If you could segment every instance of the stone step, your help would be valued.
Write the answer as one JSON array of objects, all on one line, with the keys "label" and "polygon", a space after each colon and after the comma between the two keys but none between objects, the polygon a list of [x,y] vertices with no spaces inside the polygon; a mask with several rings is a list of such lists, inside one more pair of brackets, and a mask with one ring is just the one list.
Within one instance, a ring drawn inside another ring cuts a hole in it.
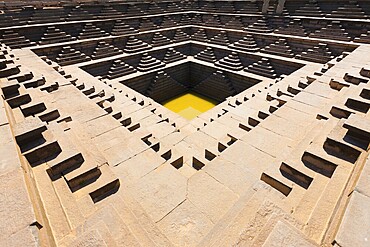
[{"label": "stone step", "polygon": [[[153,221],[151,217],[147,214],[138,201],[136,201],[129,191],[125,191],[121,190],[118,194],[125,204],[125,208],[120,207],[116,206],[121,204],[114,205],[122,218],[127,218],[132,220],[130,225],[129,225],[133,232],[141,236],[140,233],[143,229],[146,233],[146,234],[150,240],[144,241],[148,243],[154,242],[156,246],[174,246],[174,244],[159,230],[157,226]],[[134,217],[128,215],[131,212]],[[130,211],[126,211],[128,208]],[[140,230],[136,229],[140,227]],[[145,238],[145,235],[142,237]]]},{"label": "stone step", "polygon": [[347,129],[348,129],[348,134],[352,136],[356,137],[365,141],[369,141],[370,139],[370,122],[368,121],[364,118],[356,114],[351,114],[348,119],[344,122],[343,127]]},{"label": "stone step", "polygon": [[285,196],[288,196],[291,192],[293,188],[293,186],[292,181],[289,180],[283,176],[278,171],[274,170],[275,171],[267,171],[263,172],[261,176],[261,180],[275,189],[281,193]]},{"label": "stone step", "polygon": [[90,161],[83,161],[81,165],[75,169],[71,171],[64,174],[64,178],[65,178],[72,192],[74,192],[94,182],[101,176],[101,172],[98,166]]},{"label": "stone step", "polygon": [[117,178],[108,165],[103,165],[99,167],[101,174],[96,180],[74,192],[74,194],[76,198],[80,198],[88,193],[92,199],[95,203],[103,199],[107,196],[108,196],[112,193],[115,193],[118,189],[120,185],[119,179]]},{"label": "stone step", "polygon": [[330,133],[327,137],[323,145],[324,150],[330,155],[334,156],[354,164],[357,161],[362,151],[367,148],[362,149],[358,144],[348,140],[347,133],[347,129],[343,128],[343,119]]},{"label": "stone step", "polygon": [[81,211],[78,204],[75,199],[67,183],[63,178],[59,178],[52,182],[55,192],[59,199],[61,207],[62,207],[71,228],[71,229],[75,229],[85,221],[85,218]]},{"label": "stone step", "polygon": [[35,100],[32,101],[26,104],[21,105],[20,108],[24,116],[27,117],[29,116],[38,114],[45,111],[46,109],[46,107],[43,101]]},{"label": "stone step", "polygon": [[8,99],[6,100],[9,105],[12,109],[16,108],[22,105],[24,105],[30,103],[32,99],[31,98],[29,94],[22,92],[26,90],[21,90],[18,94],[14,95],[13,95]]},{"label": "stone step", "polygon": [[[301,230],[302,230],[303,226],[303,224],[292,217],[289,212],[286,212],[277,206],[272,204],[272,209],[275,212],[271,214],[266,217],[264,217],[264,223],[263,227],[260,227],[260,230],[254,238],[252,242],[245,240],[244,239],[243,243],[253,247],[262,246],[266,241],[269,237],[272,231],[275,229],[276,225],[279,225],[279,222],[285,222],[291,226],[291,227],[296,229],[296,231]],[[258,221],[260,225],[262,222]],[[300,231],[299,234],[303,235]],[[268,206],[271,207],[271,205]]]},{"label": "stone step", "polygon": [[50,169],[49,174],[50,172],[51,176],[56,176],[61,174],[62,173],[67,172],[72,169],[74,169],[81,165],[84,161],[82,154],[75,149],[70,146],[65,147],[67,148],[63,148],[62,153],[56,158],[48,163]]},{"label": "stone step", "polygon": [[22,122],[15,124],[14,129],[14,135],[17,142],[20,146],[24,145],[31,141],[34,141],[42,137],[42,133],[47,130],[47,128],[43,122],[38,118],[34,117],[30,118],[28,118]]},{"label": "stone step", "polygon": [[[68,236],[64,239],[63,240],[62,246],[77,247],[86,245],[87,243],[91,243],[95,246],[107,247],[114,246],[112,247],[118,246],[114,240],[108,228],[104,222],[102,221],[101,221],[90,227],[82,233],[76,237],[70,236]],[[71,238],[67,240],[67,237]]]},{"label": "stone step", "polygon": [[24,88],[34,88],[44,85],[46,81],[44,77],[41,77],[43,78],[32,80],[28,80],[21,83],[26,87]]},{"label": "stone step", "polygon": [[140,224],[137,219],[128,206],[126,201],[122,199],[122,197],[118,194],[122,194],[119,191],[116,195],[108,198],[102,204],[98,204],[96,205],[100,208],[105,208],[106,205],[110,205],[110,207],[113,207],[119,216],[118,217],[123,220],[123,221],[132,234],[134,235],[136,239],[140,240],[140,244],[143,246],[156,246],[156,245],[145,230]]},{"label": "stone step", "polygon": [[19,72],[19,74],[7,77],[8,80],[16,80],[20,83],[25,81],[30,80],[34,78],[34,76],[33,72],[28,70],[29,69],[25,69],[21,67],[21,65],[18,66],[22,68],[22,70],[20,74]]},{"label": "stone step", "polygon": [[115,60],[117,61],[114,61],[112,66],[109,70],[107,76],[106,74],[106,78],[110,80],[123,76],[136,72],[136,70],[131,66],[127,64],[120,60]]},{"label": "stone step", "polygon": [[46,216],[50,226],[50,229],[57,244],[66,236],[70,233],[71,227],[57,195],[54,189],[53,184],[49,176],[46,171],[48,167],[46,164],[41,164],[41,165],[34,167],[32,171],[34,172],[35,185]]},{"label": "stone step", "polygon": [[[69,237],[65,239],[66,245],[74,239],[78,239],[81,237],[79,235],[91,229],[94,229],[99,223],[99,229],[102,222],[105,227],[111,242],[113,241],[117,246],[145,246],[140,244],[142,242],[137,238],[135,237],[131,230],[127,225],[125,220],[119,214],[111,203],[103,203],[97,211],[89,217],[76,229],[77,234],[74,234]],[[152,245],[146,245],[149,246],[154,246]]]},{"label": "stone step", "polygon": [[333,215],[335,215],[338,209],[337,206],[339,202],[342,197],[348,195],[343,195],[346,185],[343,181],[348,181],[351,175],[353,170],[353,166],[349,166],[339,165],[334,173],[330,179],[324,190],[321,189],[322,193],[313,210],[308,221],[306,222],[306,226],[304,232],[306,235],[317,243],[321,243],[328,227],[332,219]]},{"label": "stone step", "polygon": [[45,111],[38,115],[38,118],[42,121],[48,123],[57,119],[61,116],[58,110],[59,109],[49,109]]},{"label": "stone step", "polygon": [[124,49],[124,52],[131,53],[133,53],[150,49],[152,48],[152,46],[138,39],[133,36],[130,36],[128,40]]},{"label": "stone step", "polygon": [[301,229],[298,229],[291,224],[283,220],[278,220],[272,227],[274,228],[269,230],[267,238],[262,239],[262,241],[253,241],[252,247],[262,246],[264,247],[273,246],[280,243],[286,246],[298,246],[317,247],[318,245],[313,242],[309,239],[303,234],[302,235]]},{"label": "stone step", "polygon": [[273,198],[283,198],[283,195],[261,181],[260,180],[246,190],[245,194],[241,196],[231,209],[226,213],[206,236],[202,240],[197,246],[228,246],[237,244],[243,232],[248,232],[248,226],[254,226],[251,223],[260,209],[263,208],[263,204],[267,197],[273,200]]},{"label": "stone step", "polygon": [[[19,91],[21,86],[18,82],[7,80],[2,80],[0,85],[4,98],[7,99],[11,98],[15,96],[19,95]],[[4,63],[3,65],[6,67],[7,65]],[[0,63],[0,67],[2,65],[1,61]]]},{"label": "stone step", "polygon": [[35,166],[48,160],[54,159],[62,151],[60,146],[55,138],[50,131],[46,130],[48,131],[43,132],[41,137],[32,141],[27,142],[27,144],[20,146],[21,152],[27,159],[31,166]]},{"label": "stone step", "polygon": [[20,70],[18,65],[6,64],[6,68],[0,69],[0,78],[3,78],[12,76],[17,74],[20,73]]}]

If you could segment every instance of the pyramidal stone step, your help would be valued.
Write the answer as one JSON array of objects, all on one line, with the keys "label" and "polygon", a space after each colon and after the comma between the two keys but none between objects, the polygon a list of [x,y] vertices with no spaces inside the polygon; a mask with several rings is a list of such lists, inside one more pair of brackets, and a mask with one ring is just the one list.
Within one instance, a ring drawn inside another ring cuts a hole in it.
[{"label": "pyramidal stone step", "polygon": [[320,17],[324,16],[324,14],[319,6],[317,1],[315,0],[311,1],[310,1],[303,6],[296,10],[295,13],[296,15],[311,16]]},{"label": "pyramidal stone step", "polygon": [[224,24],[224,27],[230,29],[235,29],[239,30],[244,28],[244,26],[242,22],[241,21],[239,16],[235,16],[237,17],[234,17],[230,20]]},{"label": "pyramidal stone step", "polygon": [[268,25],[268,21],[266,17],[263,17],[259,19],[254,23],[245,28],[245,31],[248,31],[260,33],[268,33],[272,32],[272,31]]},{"label": "pyramidal stone step", "polygon": [[261,58],[261,60],[250,65],[246,68],[244,70],[248,72],[256,74],[270,78],[277,78],[277,75],[273,67],[267,58]]},{"label": "pyramidal stone step", "polygon": [[52,9],[45,9],[35,10],[35,13],[34,11],[33,15],[28,22],[30,24],[41,23],[50,22],[48,23],[56,22],[60,22],[64,21],[65,18],[64,17],[66,14],[64,8],[56,8]]},{"label": "pyramidal stone step", "polygon": [[221,27],[222,25],[220,20],[218,16],[219,15],[215,15],[211,16],[205,16],[203,17],[203,21],[202,21],[206,26],[217,27]]},{"label": "pyramidal stone step", "polygon": [[31,102],[31,98],[29,94],[19,94],[18,92],[18,94],[10,96],[10,98],[6,100],[10,107],[13,109],[22,105],[29,104],[27,103]]},{"label": "pyramidal stone step", "polygon": [[194,14],[196,15],[192,17],[191,22],[193,24],[203,24],[202,16],[199,14]]},{"label": "pyramidal stone step", "polygon": [[340,17],[349,18],[364,19],[368,17],[360,6],[357,1],[349,1],[349,3],[347,4],[343,4],[342,6],[338,6],[337,10],[332,11],[331,13],[326,15],[328,17]]},{"label": "pyramidal stone step", "polygon": [[243,2],[243,4],[242,5],[237,7],[236,12],[236,13],[249,14],[261,14],[261,12],[256,4],[256,2]]},{"label": "pyramidal stone step", "polygon": [[65,46],[64,48],[63,46],[61,53],[57,56],[56,61],[60,66],[64,66],[72,64],[79,63],[87,61],[90,61],[91,59],[83,53],[74,49],[69,46]]},{"label": "pyramidal stone step", "polygon": [[218,10],[214,4],[213,2],[205,2],[203,6],[202,5],[201,10],[212,12],[217,12]]},{"label": "pyramidal stone step", "polygon": [[101,10],[99,14],[98,18],[117,18],[121,17],[123,13],[119,11],[118,11],[111,6],[104,6]]},{"label": "pyramidal stone step", "polygon": [[68,15],[67,20],[70,21],[77,21],[85,19],[93,19],[93,15],[94,14],[90,13],[82,7],[78,8],[73,8],[69,14]]},{"label": "pyramidal stone step", "polygon": [[248,34],[250,35],[247,35],[240,40],[233,43],[234,44],[229,45],[230,48],[236,49],[249,52],[257,52],[259,49],[257,44],[254,39],[252,35]]},{"label": "pyramidal stone step", "polygon": [[201,94],[205,94],[209,96],[211,98],[219,102],[223,101],[227,97],[231,95],[234,95],[236,92],[229,80],[222,71],[217,71],[211,75],[207,78],[198,84],[194,87],[194,91]]},{"label": "pyramidal stone step", "polygon": [[177,26],[178,24],[177,22],[168,16],[165,16],[163,19],[162,24],[161,22],[161,27],[163,28],[167,28]]},{"label": "pyramidal stone step", "polygon": [[100,37],[109,36],[109,34],[97,27],[91,23],[86,23],[83,29],[80,34],[79,33],[78,39],[87,39]]},{"label": "pyramidal stone step", "polygon": [[152,48],[152,46],[138,39],[133,36],[130,36],[128,40],[124,49],[124,52],[131,53],[133,53],[150,49]]},{"label": "pyramidal stone step", "polygon": [[275,55],[289,57],[294,57],[294,55],[287,42],[286,39],[279,39],[274,43],[261,49],[262,52],[264,52]]},{"label": "pyramidal stone step", "polygon": [[153,99],[158,102],[161,102],[166,99],[174,97],[183,93],[187,91],[187,88],[172,78],[166,73],[162,71],[156,75],[156,76],[153,81],[150,85],[147,91],[147,95]]},{"label": "pyramidal stone step", "polygon": [[186,33],[180,29],[178,30],[177,30],[173,38],[174,41],[177,42],[185,41],[190,39],[190,36]]},{"label": "pyramidal stone step", "polygon": [[104,41],[100,41],[91,56],[92,59],[98,59],[106,57],[109,57],[121,54],[123,53],[121,50],[114,46],[109,44]]},{"label": "pyramidal stone step", "polygon": [[181,17],[180,22],[179,20],[179,24],[184,25],[191,25],[192,23],[192,18],[187,14],[183,14]]},{"label": "pyramidal stone step", "polygon": [[210,39],[210,42],[213,43],[220,45],[225,46],[229,45],[230,43],[229,39],[228,39],[226,31],[221,31],[220,33]]},{"label": "pyramidal stone step", "polygon": [[106,76],[106,78],[110,80],[127,75],[136,72],[135,68],[125,63],[121,60],[115,60],[113,63]]},{"label": "pyramidal stone step", "polygon": [[141,72],[144,72],[155,69],[160,68],[165,66],[165,64],[159,60],[150,56],[148,53],[144,53],[136,69]]},{"label": "pyramidal stone step", "polygon": [[215,63],[216,66],[231,70],[235,71],[239,71],[243,69],[244,67],[237,53],[236,52],[232,52],[230,55],[225,57],[221,59]]},{"label": "pyramidal stone step", "polygon": [[208,40],[208,38],[204,29],[200,28],[202,29],[200,29],[192,35],[192,40],[200,41],[203,42],[207,42]]},{"label": "pyramidal stone step", "polygon": [[327,44],[321,43],[319,43],[319,44],[311,49],[307,49],[309,50],[303,52],[300,54],[296,55],[296,58],[313,62],[320,63],[325,63],[333,59],[334,57],[331,52]]},{"label": "pyramidal stone step", "polygon": [[111,32],[111,35],[116,36],[123,35],[127,34],[136,33],[139,31],[135,29],[129,25],[124,23],[122,20],[117,20]]},{"label": "pyramidal stone step", "polygon": [[217,61],[216,57],[212,48],[208,47],[207,48],[196,55],[194,57],[197,59],[211,63],[213,63]]},{"label": "pyramidal stone step", "polygon": [[345,41],[350,41],[351,39],[350,35],[345,30],[340,23],[340,21],[332,21],[331,24],[329,24],[326,26],[320,29],[315,31],[315,32],[310,34],[309,36],[314,38],[329,39],[333,39]]},{"label": "pyramidal stone step", "polygon": [[155,3],[152,4],[148,10],[150,14],[159,14],[164,12],[164,10],[158,5],[159,4],[155,2]]},{"label": "pyramidal stone step", "polygon": [[29,162],[31,166],[37,165],[48,160],[54,159],[62,151],[61,147],[52,134],[52,132],[46,129],[46,131],[40,124],[38,119],[33,118],[29,118],[20,123],[16,129],[15,134],[18,139],[17,143],[20,148],[21,152]]},{"label": "pyramidal stone step", "polygon": [[175,2],[172,2],[168,4],[167,7],[167,12],[171,13],[172,12],[179,12],[183,9]]},{"label": "pyramidal stone step", "polygon": [[153,36],[153,37],[151,45],[155,47],[158,46],[167,45],[172,42],[171,41],[170,39],[163,35],[159,32],[155,32]]},{"label": "pyramidal stone step", "polygon": [[19,90],[21,86],[19,83],[12,80],[5,80],[1,82],[0,87],[3,93],[3,97],[6,99],[12,98],[12,97],[20,95],[20,91]]},{"label": "pyramidal stone step", "polygon": [[159,27],[152,22],[152,21],[147,18],[141,18],[141,20],[139,28],[140,31],[144,31],[156,29]]},{"label": "pyramidal stone step", "polygon": [[[76,147],[72,144],[73,145],[61,145],[62,149],[62,151],[56,158],[52,160],[47,163],[49,168],[48,169],[49,176],[52,177],[61,175],[62,173],[64,174],[70,171],[79,167],[84,161],[83,155],[78,151]],[[60,142],[59,138],[58,137],[58,142]]]},{"label": "pyramidal stone step", "polygon": [[67,34],[59,29],[53,26],[49,26],[48,28],[47,26],[46,32],[39,43],[40,45],[54,43],[58,43],[71,41],[76,40],[76,38],[71,36],[72,35]]},{"label": "pyramidal stone step", "polygon": [[140,8],[140,7],[135,4],[130,4],[127,9],[126,14],[130,16],[142,15],[146,14],[146,12]]},{"label": "pyramidal stone step", "polygon": [[12,48],[21,48],[34,45],[36,44],[28,39],[26,39],[26,37],[22,35],[21,35],[15,31],[11,30],[4,30],[3,32],[2,39],[1,41]]},{"label": "pyramidal stone step", "polygon": [[101,174],[101,172],[97,164],[90,164],[87,162],[83,162],[82,160],[82,165],[81,165],[75,169],[65,174],[63,174],[66,181],[72,193],[88,185],[89,183],[94,181],[98,179]]},{"label": "pyramidal stone step", "polygon": [[164,62],[166,63],[170,63],[178,61],[186,58],[186,56],[181,53],[173,48],[169,48],[166,53],[164,57]]},{"label": "pyramidal stone step", "polygon": [[303,36],[303,37],[307,36],[307,34],[302,24],[300,19],[294,19],[290,21],[287,26],[285,26],[281,27],[274,31],[276,32],[274,33],[283,34],[298,36]]}]

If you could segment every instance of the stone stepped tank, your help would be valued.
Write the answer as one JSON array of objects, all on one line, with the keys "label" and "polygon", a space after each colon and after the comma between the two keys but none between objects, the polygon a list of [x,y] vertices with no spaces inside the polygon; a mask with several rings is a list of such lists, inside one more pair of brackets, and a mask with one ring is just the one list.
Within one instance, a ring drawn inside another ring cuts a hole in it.
[{"label": "stone stepped tank", "polygon": [[189,0],[183,1],[71,1],[8,0],[0,2],[0,190],[0,246],[291,246],[331,246],[336,247],[369,246],[369,211],[370,75],[370,4],[364,0],[264,0],[218,1]]}]

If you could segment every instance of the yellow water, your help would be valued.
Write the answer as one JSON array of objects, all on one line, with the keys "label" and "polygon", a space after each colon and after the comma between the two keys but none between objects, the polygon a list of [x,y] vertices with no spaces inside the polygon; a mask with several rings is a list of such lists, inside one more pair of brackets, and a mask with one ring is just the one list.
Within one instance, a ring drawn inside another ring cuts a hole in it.
[{"label": "yellow water", "polygon": [[190,120],[196,117],[202,113],[207,111],[214,107],[214,106],[218,103],[214,101],[203,96],[190,92],[191,93],[186,93],[182,95],[178,96],[163,103],[164,106],[170,110],[177,113],[183,117],[189,120]]}]

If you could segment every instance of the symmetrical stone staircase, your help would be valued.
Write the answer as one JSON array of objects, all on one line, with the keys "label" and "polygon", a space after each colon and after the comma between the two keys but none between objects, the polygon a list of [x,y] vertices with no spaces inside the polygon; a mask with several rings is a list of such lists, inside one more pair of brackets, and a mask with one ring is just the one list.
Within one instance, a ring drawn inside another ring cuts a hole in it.
[{"label": "symmetrical stone staircase", "polygon": [[244,70],[248,72],[258,74],[266,77],[275,78],[277,77],[277,74],[275,72],[273,67],[267,58],[263,58],[257,62],[254,63],[245,68]]},{"label": "symmetrical stone staircase", "polygon": [[150,49],[151,47],[150,45],[138,39],[133,36],[130,36],[127,41],[124,51],[124,52],[129,53],[133,53],[141,51]]},{"label": "symmetrical stone staircase", "polygon": [[121,54],[122,52],[122,51],[112,45],[109,44],[103,41],[100,41],[91,56],[92,59],[98,59],[106,57],[109,57]]},{"label": "symmetrical stone staircase", "polygon": [[[5,211],[14,221],[4,217],[0,246],[21,246],[36,245],[37,235],[43,245],[79,246],[88,244],[106,246],[271,246],[276,244],[307,246],[327,245],[350,246],[363,246],[368,232],[357,223],[367,224],[366,212],[368,206],[366,181],[369,138],[368,118],[370,91],[367,85],[370,75],[365,54],[370,50],[365,46],[359,46],[358,42],[368,43],[366,27],[367,5],[360,1],[339,2],[327,7],[323,1],[311,1],[295,6],[298,1],[287,1],[282,16],[275,15],[276,1],[272,1],[265,15],[261,14],[261,4],[257,2],[182,2],[86,4],[53,8],[6,8],[1,16],[1,40],[16,50],[0,45],[0,70],[1,104],[0,129],[6,138],[0,150],[6,162],[0,161],[0,181],[8,183],[15,177],[10,197],[0,201],[15,205],[13,198],[20,193],[21,208],[14,209],[25,221],[18,220],[10,210]],[[213,99],[218,105],[189,122],[159,104],[189,90]],[[27,237],[31,244],[17,244]],[[17,170],[10,169],[13,163],[17,163]]]},{"label": "symmetrical stone staircase", "polygon": [[332,59],[333,59],[333,57],[327,45],[319,43],[318,46],[313,47],[313,48],[303,52],[300,54],[296,55],[297,58],[303,58],[306,60],[314,62],[326,62]]},{"label": "symmetrical stone staircase", "polygon": [[69,46],[65,46],[65,48],[64,46],[56,59],[57,63],[63,66],[79,62],[89,61],[91,59],[83,53],[74,49]]},{"label": "symmetrical stone staircase", "polygon": [[233,43],[234,44],[229,45],[229,47],[235,49],[250,52],[254,52],[258,51],[258,47],[255,41],[251,35],[247,35],[240,40]]},{"label": "symmetrical stone staircase", "polygon": [[213,52],[212,48],[206,48],[205,50],[200,52],[199,54],[195,55],[195,59],[196,57],[197,59],[212,63],[216,61],[216,58]]},{"label": "symmetrical stone staircase", "polygon": [[110,80],[127,75],[135,72],[136,70],[131,66],[127,64],[120,60],[115,60],[112,65],[107,74],[106,78]]},{"label": "symmetrical stone staircase", "polygon": [[284,39],[279,39],[274,43],[270,45],[265,47],[266,48],[261,49],[261,52],[265,52],[271,54],[280,56],[293,57],[294,57],[294,54],[287,43],[288,42]]},{"label": "symmetrical stone staircase", "polygon": [[186,87],[176,81],[170,77],[170,76],[163,72],[159,72],[156,76],[154,80],[150,85],[147,91],[147,95],[153,99],[158,102],[163,102],[163,100],[170,98],[172,98],[176,96],[186,92],[187,91]]},{"label": "symmetrical stone staircase", "polygon": [[217,71],[209,77],[194,87],[194,91],[197,92],[201,94],[205,94],[218,101],[220,101],[224,100],[227,96],[232,95],[236,92],[235,91],[232,85],[228,80],[226,76],[220,71]]}]

